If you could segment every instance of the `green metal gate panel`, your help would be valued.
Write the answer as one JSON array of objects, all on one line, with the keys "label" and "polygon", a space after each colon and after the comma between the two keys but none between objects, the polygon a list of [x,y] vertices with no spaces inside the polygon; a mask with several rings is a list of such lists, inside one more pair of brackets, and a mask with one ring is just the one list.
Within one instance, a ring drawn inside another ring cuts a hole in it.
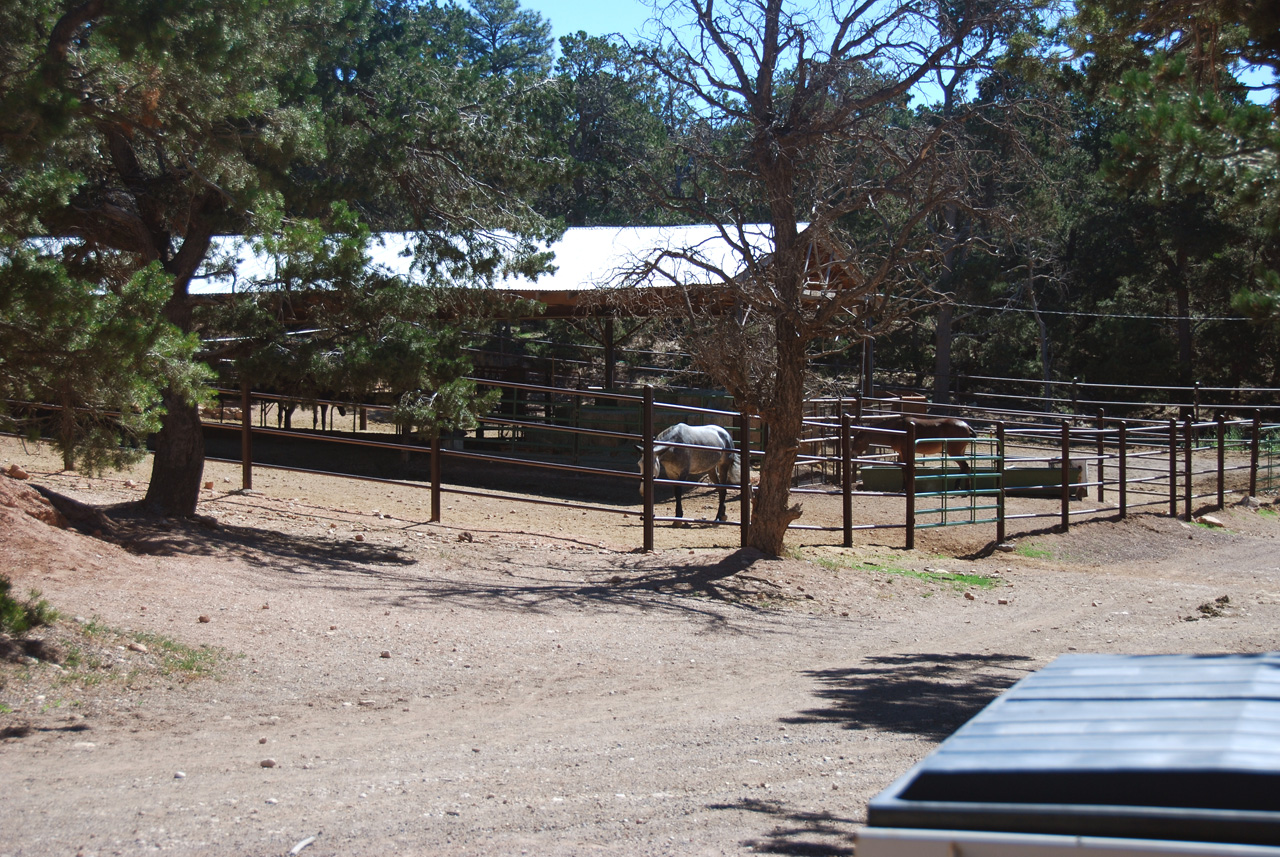
[{"label": "green metal gate panel", "polygon": [[1261,428],[1259,440],[1259,454],[1257,480],[1257,488],[1260,492],[1280,489],[1280,426],[1270,426]]},{"label": "green metal gate panel", "polygon": [[937,439],[917,439],[915,462],[915,528],[920,529],[959,525],[997,522],[1002,515],[1004,502],[1002,478],[1004,467],[1004,450],[997,438],[981,436],[971,442],[965,456],[921,455],[918,449],[925,444],[938,444]]}]

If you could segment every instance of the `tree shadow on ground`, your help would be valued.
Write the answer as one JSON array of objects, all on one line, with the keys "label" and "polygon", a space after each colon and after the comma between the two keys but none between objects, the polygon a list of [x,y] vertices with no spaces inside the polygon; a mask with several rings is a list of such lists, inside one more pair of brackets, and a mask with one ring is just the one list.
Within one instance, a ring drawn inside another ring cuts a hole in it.
[{"label": "tree shadow on ground", "polygon": [[919,654],[876,655],[864,659],[862,666],[839,669],[806,671],[820,684],[815,694],[827,703],[824,707],[807,709],[783,721],[789,723],[836,722],[850,729],[869,729],[917,735],[939,740],[949,735],[1013,683],[1033,670],[1031,658],[1007,654]]},{"label": "tree shadow on ground", "polygon": [[837,857],[856,853],[852,840],[855,825],[863,823],[866,819],[835,816],[828,812],[793,811],[780,801],[745,798],[735,803],[710,805],[708,809],[755,813],[775,820],[773,828],[764,837],[744,840],[741,844],[755,853],[794,855],[798,857]]},{"label": "tree shadow on ground", "polygon": [[309,567],[322,566],[338,571],[361,571],[372,565],[403,567],[413,565],[416,560],[404,549],[335,540],[328,537],[287,534],[267,529],[226,525],[204,517],[188,519],[159,517],[146,513],[135,502],[100,508],[111,524],[111,530],[101,536],[134,554],[156,556],[220,556],[243,559],[260,567],[291,573],[298,573]]},{"label": "tree shadow on ground", "polygon": [[510,610],[524,612],[551,612],[571,603],[604,607],[626,606],[635,609],[672,612],[700,617],[723,629],[731,627],[725,606],[736,607],[752,615],[772,616],[773,611],[759,605],[757,579],[745,573],[766,556],[750,549],[740,549],[712,563],[685,562],[645,568],[618,566],[601,568],[590,580],[564,580],[583,573],[581,568],[557,567],[550,563],[531,568],[516,552],[496,560],[495,572],[507,582],[491,580],[423,579],[409,581],[388,601],[388,606],[411,607],[424,600],[447,601],[466,608]]}]

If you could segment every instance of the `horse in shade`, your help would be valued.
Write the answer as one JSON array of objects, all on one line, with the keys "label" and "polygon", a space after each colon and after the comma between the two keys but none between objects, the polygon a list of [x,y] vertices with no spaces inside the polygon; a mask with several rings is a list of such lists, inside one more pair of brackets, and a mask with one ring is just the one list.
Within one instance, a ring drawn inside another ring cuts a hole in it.
[{"label": "horse in shade", "polygon": [[934,455],[941,454],[954,459],[961,470],[968,473],[969,467],[963,457],[976,436],[975,430],[966,422],[957,418],[898,415],[876,423],[874,428],[890,430],[898,433],[890,434],[860,429],[851,435],[852,452],[854,457],[862,457],[873,442],[891,447],[900,460],[905,460],[904,452],[907,441],[906,431],[909,425],[915,427],[916,451],[917,455]]},{"label": "horse in shade", "polygon": [[[734,448],[731,436],[726,429],[718,425],[691,426],[684,423],[678,423],[662,431],[655,439],[652,464],[654,477],[684,482],[697,481],[709,473],[719,486],[719,505],[716,521],[726,520],[726,485],[740,482],[740,459]],[[683,518],[682,500],[683,486],[678,484],[674,486],[676,517]],[[639,465],[644,471],[643,447]]]}]

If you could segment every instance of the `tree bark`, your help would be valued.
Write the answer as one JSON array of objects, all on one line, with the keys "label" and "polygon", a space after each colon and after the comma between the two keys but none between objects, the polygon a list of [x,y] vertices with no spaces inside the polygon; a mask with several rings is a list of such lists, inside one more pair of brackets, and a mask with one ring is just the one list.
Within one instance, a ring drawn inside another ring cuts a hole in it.
[{"label": "tree bark", "polygon": [[945,303],[938,307],[935,335],[935,362],[933,388],[933,399],[936,404],[949,404],[951,399],[952,350],[953,340],[953,306]]},{"label": "tree bark", "polygon": [[771,556],[781,556],[789,524],[801,516],[801,506],[789,504],[791,484],[803,426],[804,380],[807,364],[804,343],[793,326],[783,318],[776,323],[777,334],[776,381],[772,404],[766,416],[769,424],[768,438],[765,444],[757,494],[748,534],[747,545]]},{"label": "tree bark", "polygon": [[195,514],[198,502],[205,455],[202,428],[197,406],[170,392],[166,392],[162,398],[167,411],[161,431],[156,435],[152,472],[149,486],[143,502],[145,508],[157,514],[189,517]]},{"label": "tree bark", "polygon": [[[166,410],[161,429],[156,436],[151,479],[143,504],[149,511],[167,516],[190,517],[196,513],[205,457],[203,432],[197,405],[172,389],[164,393],[162,399]],[[206,192],[194,207],[189,229],[180,249],[171,260],[163,260],[167,271],[174,275],[173,292],[165,309],[169,321],[186,333],[193,329],[193,309],[189,294],[189,284],[209,251],[213,230],[211,215],[221,207],[221,198],[212,190]]]}]

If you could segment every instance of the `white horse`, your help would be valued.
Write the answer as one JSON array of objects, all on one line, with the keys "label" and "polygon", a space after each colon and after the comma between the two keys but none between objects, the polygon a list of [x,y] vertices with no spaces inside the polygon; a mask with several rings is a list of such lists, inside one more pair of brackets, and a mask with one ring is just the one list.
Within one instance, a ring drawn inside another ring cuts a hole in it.
[{"label": "white horse", "polygon": [[[653,450],[653,477],[685,482],[699,480],[709,472],[719,486],[719,506],[716,521],[726,520],[726,485],[740,482],[740,459],[734,448],[730,432],[718,425],[690,426],[684,423],[679,423],[662,431],[655,439]],[[683,518],[682,499],[683,485],[674,485],[676,517]],[[643,473],[644,462],[643,454],[638,464]]]}]

